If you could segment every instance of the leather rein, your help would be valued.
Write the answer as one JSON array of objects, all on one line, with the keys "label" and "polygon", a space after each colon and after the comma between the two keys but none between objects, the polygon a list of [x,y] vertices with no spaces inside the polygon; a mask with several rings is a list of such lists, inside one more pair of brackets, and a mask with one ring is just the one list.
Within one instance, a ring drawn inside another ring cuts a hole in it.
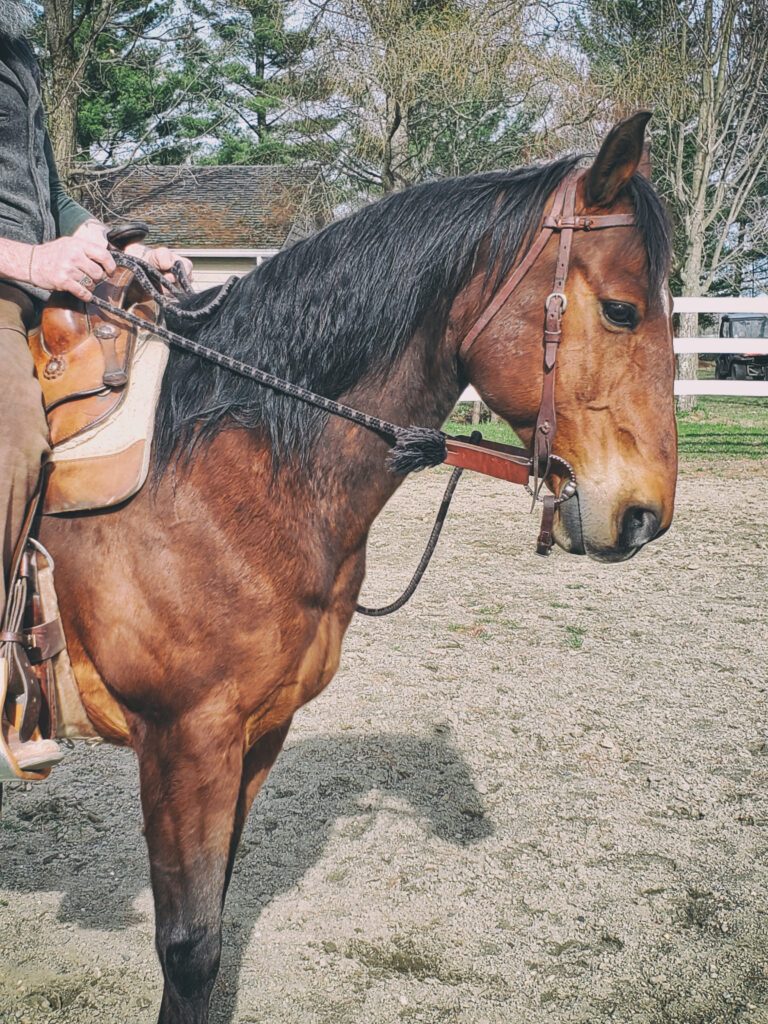
[{"label": "leather rein", "polygon": [[[395,442],[390,451],[389,463],[394,472],[405,473],[443,463],[455,467],[447,488],[427,548],[410,583],[401,598],[384,608],[371,609],[358,605],[356,610],[367,615],[386,615],[405,604],[423,576],[437,542],[457,482],[464,468],[524,486],[535,502],[542,502],[542,517],[536,552],[546,556],[554,546],[553,525],[555,508],[575,495],[578,486],[572,465],[552,451],[557,425],[555,401],[556,360],[562,333],[562,319],[567,307],[566,287],[574,231],[635,226],[633,214],[576,215],[576,192],[584,170],[571,170],[554,191],[552,206],[529,250],[462,339],[458,359],[466,365],[477,339],[509,300],[555,234],[559,234],[559,245],[552,290],[546,297],[543,337],[543,380],[541,400],[535,424],[531,454],[526,448],[485,441],[477,431],[468,436],[452,436],[431,428],[399,426],[320,395],[141,318],[100,298],[97,285],[90,302],[107,312],[165,339],[171,344],[296,399],[353,422]],[[161,291],[168,286],[160,274],[141,261],[115,250],[115,262],[132,270],[140,283],[164,309],[171,308],[178,319],[198,319],[219,306],[236,279],[230,279],[208,307],[194,311],[176,310]],[[542,493],[547,478],[554,472],[569,477],[557,493]],[[174,269],[185,293],[191,290],[178,263]],[[180,289],[172,289],[176,298]]]}]

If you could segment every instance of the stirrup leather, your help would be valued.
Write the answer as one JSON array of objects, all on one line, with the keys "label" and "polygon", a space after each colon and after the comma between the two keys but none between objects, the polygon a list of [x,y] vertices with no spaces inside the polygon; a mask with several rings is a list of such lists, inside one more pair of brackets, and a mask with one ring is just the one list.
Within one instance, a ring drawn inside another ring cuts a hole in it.
[{"label": "stirrup leather", "polygon": [[0,629],[0,782],[9,780],[42,781],[65,755],[54,740],[44,738],[41,727],[46,728],[41,713],[43,709],[43,694],[39,678],[31,666],[30,657],[42,653],[37,648],[39,627],[24,628],[28,602],[34,599],[29,558],[25,558],[28,539],[38,510],[45,480],[45,469],[41,485],[30,504],[12,562],[6,607]]}]

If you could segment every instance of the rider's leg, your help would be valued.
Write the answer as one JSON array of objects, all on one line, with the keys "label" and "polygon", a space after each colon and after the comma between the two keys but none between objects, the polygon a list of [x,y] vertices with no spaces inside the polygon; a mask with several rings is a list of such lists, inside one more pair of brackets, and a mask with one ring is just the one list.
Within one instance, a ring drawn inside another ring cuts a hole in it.
[{"label": "rider's leg", "polygon": [[[2,561],[0,577],[0,614],[5,610],[8,579],[15,546],[21,531],[28,506],[37,486],[42,459],[48,451],[48,433],[39,384],[35,378],[33,362],[27,343],[27,330],[34,316],[34,303],[21,291],[0,281],[0,546]],[[50,741],[32,741],[21,745],[12,732],[7,732],[7,722],[0,741],[0,759],[9,760],[6,753],[9,748],[18,767],[33,771],[59,758],[57,745]],[[0,779],[11,776],[12,770],[0,763]],[[4,691],[0,700],[0,713],[5,696]]]},{"label": "rider's leg", "polygon": [[0,421],[0,538],[3,572],[0,581],[0,609],[5,609],[7,577],[15,545],[20,534],[28,504],[37,486],[42,459],[48,450],[48,433],[39,384],[34,376],[34,366],[25,335],[34,315],[33,303],[25,293],[11,286],[0,283]]}]

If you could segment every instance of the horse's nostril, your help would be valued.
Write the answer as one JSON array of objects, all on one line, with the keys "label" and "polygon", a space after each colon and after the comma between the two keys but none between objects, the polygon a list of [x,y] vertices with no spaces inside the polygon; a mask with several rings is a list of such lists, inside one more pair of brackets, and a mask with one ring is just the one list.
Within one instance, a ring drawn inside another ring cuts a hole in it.
[{"label": "horse's nostril", "polygon": [[621,530],[621,543],[624,548],[638,548],[647,543],[655,537],[659,531],[660,523],[660,518],[652,509],[640,507],[630,507],[624,514]]}]

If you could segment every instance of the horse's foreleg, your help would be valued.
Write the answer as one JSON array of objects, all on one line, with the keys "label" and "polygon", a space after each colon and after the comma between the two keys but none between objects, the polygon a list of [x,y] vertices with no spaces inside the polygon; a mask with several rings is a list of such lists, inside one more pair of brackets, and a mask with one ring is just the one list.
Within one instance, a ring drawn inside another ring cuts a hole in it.
[{"label": "horse's foreleg", "polygon": [[156,942],[165,982],[159,1024],[207,1024],[210,997],[219,966],[221,946],[221,916],[233,845],[243,769],[242,736],[234,723],[224,721],[214,710],[189,713],[162,727],[145,723],[135,730],[135,744],[140,764],[141,792],[156,914]]},{"label": "horse's foreleg", "polygon": [[267,733],[259,739],[247,753],[243,768],[241,785],[239,793],[226,879],[227,887],[231,877],[241,833],[253,802],[265,781],[282,747],[293,719],[289,719],[284,725]]}]

